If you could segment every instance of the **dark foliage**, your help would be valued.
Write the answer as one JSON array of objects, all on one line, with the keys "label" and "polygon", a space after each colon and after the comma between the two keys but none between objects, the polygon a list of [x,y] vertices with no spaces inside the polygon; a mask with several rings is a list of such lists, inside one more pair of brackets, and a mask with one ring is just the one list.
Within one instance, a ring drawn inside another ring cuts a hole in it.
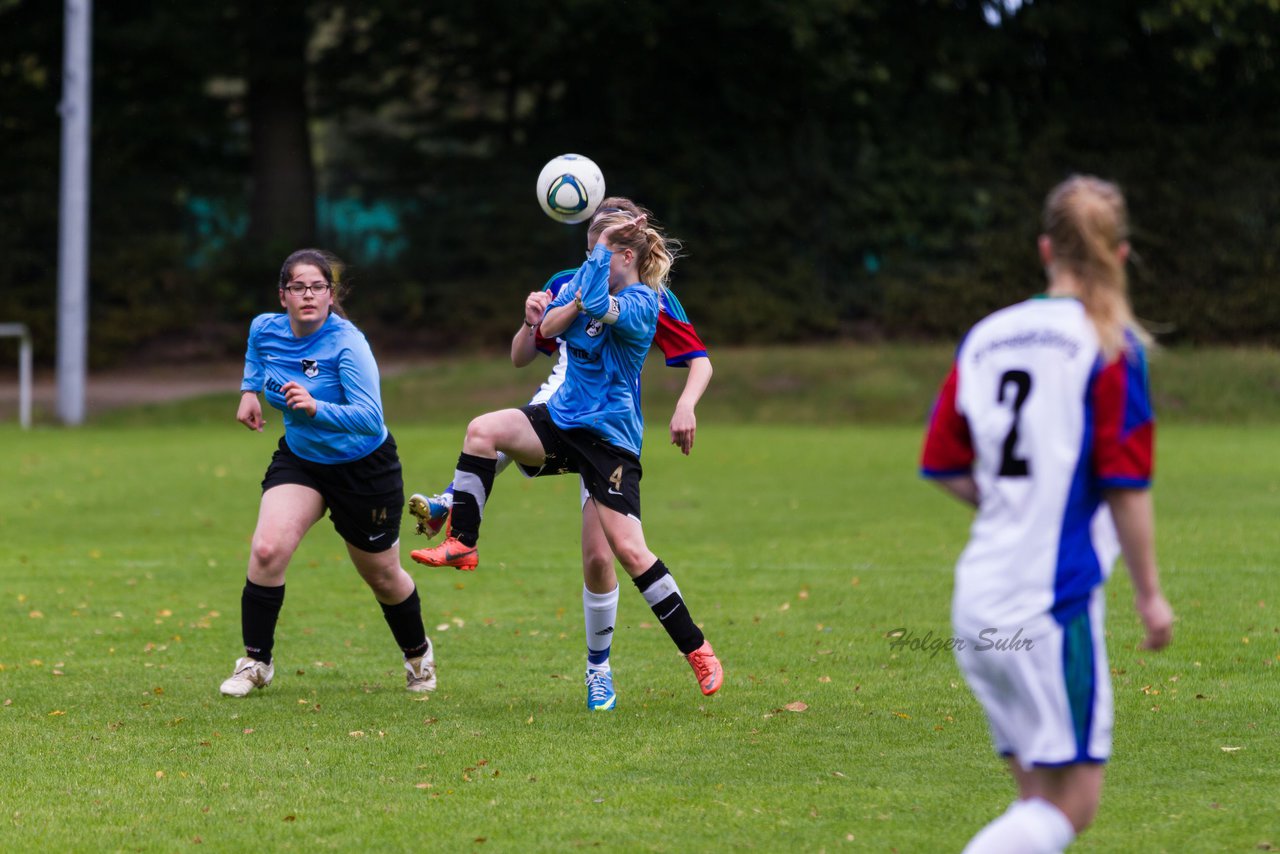
[{"label": "dark foliage", "polygon": [[[1280,309],[1271,297],[1280,264],[1280,135],[1275,51],[1280,17],[1265,0],[1034,0],[1020,5],[964,0],[753,0],[721,5],[568,0],[549,6],[507,0],[451,4],[298,0],[277,4],[191,4],[123,0],[95,6],[91,347],[96,364],[139,353],[178,358],[236,353],[252,314],[273,309],[275,265],[292,244],[314,239],[352,262],[351,315],[387,348],[439,342],[500,347],[518,321],[522,295],[582,256],[585,230],[553,224],[536,207],[532,179],[551,155],[578,150],[602,164],[610,190],[646,203],[687,247],[672,284],[709,342],[872,337],[954,337],[984,313],[1037,290],[1042,282],[1033,251],[1041,200],[1051,184],[1077,170],[1118,180],[1129,195],[1135,228],[1134,304],[1168,341],[1277,341]],[[61,5],[33,0],[0,0],[0,313],[34,327],[41,361],[52,361],[55,330]],[[354,228],[333,211],[392,211],[382,225]]]}]

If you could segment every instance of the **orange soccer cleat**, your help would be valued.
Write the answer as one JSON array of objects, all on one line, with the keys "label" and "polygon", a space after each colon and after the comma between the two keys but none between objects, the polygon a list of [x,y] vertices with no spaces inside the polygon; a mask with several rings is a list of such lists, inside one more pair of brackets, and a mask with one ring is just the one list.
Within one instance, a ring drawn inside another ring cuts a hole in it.
[{"label": "orange soccer cleat", "polygon": [[704,640],[703,644],[697,649],[690,653],[686,657],[694,671],[703,694],[708,696],[716,692],[721,686],[723,679],[723,669],[710,644]]},{"label": "orange soccer cleat", "polygon": [[475,570],[478,565],[478,552],[476,546],[467,546],[453,536],[449,536],[444,542],[433,548],[415,550],[411,552],[411,558],[417,563],[430,566],[451,567],[465,571]]}]

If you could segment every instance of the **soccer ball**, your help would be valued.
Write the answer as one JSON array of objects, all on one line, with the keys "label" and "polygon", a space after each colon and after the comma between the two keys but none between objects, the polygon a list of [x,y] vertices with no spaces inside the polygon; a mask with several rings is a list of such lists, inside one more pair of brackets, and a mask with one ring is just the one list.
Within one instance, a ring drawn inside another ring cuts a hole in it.
[{"label": "soccer ball", "polygon": [[559,222],[572,224],[582,222],[593,215],[605,195],[605,184],[602,172],[590,158],[576,154],[564,154],[550,160],[543,168],[538,176],[536,188],[539,203],[546,214]]}]

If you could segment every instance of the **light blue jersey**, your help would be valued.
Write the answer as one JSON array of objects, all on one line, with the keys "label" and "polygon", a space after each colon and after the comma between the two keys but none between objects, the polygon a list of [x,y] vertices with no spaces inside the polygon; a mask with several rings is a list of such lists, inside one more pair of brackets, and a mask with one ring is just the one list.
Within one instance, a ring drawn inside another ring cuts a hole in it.
[{"label": "light blue jersey", "polygon": [[[378,368],[365,336],[350,322],[332,312],[318,331],[300,339],[293,334],[287,313],[261,314],[251,322],[241,391],[264,392],[269,404],[283,412],[286,442],[293,453],[306,460],[326,464],[350,462],[367,456],[384,442],[389,434],[383,419]],[[281,387],[292,380],[307,389],[316,401],[316,416],[287,408]]]},{"label": "light blue jersey", "polygon": [[571,303],[580,289],[584,310],[562,335],[569,360],[565,380],[546,405],[554,423],[562,429],[586,428],[610,444],[640,456],[644,427],[640,396],[640,375],[657,327],[660,297],[654,290],[638,282],[610,295],[607,289],[611,252],[598,245],[570,282],[562,287],[548,309]]}]

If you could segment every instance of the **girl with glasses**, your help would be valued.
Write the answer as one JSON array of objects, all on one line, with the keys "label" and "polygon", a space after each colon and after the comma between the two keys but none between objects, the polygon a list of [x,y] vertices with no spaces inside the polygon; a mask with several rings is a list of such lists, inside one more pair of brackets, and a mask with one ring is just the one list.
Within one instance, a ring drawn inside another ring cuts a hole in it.
[{"label": "girl with glasses", "polygon": [[284,598],[286,568],[305,534],[328,511],[356,569],[373,593],[404,659],[407,689],[416,693],[436,688],[434,654],[422,621],[420,601],[415,584],[399,563],[399,531],[404,498],[402,472],[396,446],[383,419],[378,365],[364,336],[341,310],[341,262],[329,252],[304,248],[286,258],[278,280],[278,296],[284,312],[259,315],[251,322],[237,420],[251,430],[262,433],[265,423],[259,393],[282,414],[284,433],[266,471],[241,602],[244,653],[220,688],[224,695],[241,697],[270,684],[274,676],[273,652],[275,628]]}]

